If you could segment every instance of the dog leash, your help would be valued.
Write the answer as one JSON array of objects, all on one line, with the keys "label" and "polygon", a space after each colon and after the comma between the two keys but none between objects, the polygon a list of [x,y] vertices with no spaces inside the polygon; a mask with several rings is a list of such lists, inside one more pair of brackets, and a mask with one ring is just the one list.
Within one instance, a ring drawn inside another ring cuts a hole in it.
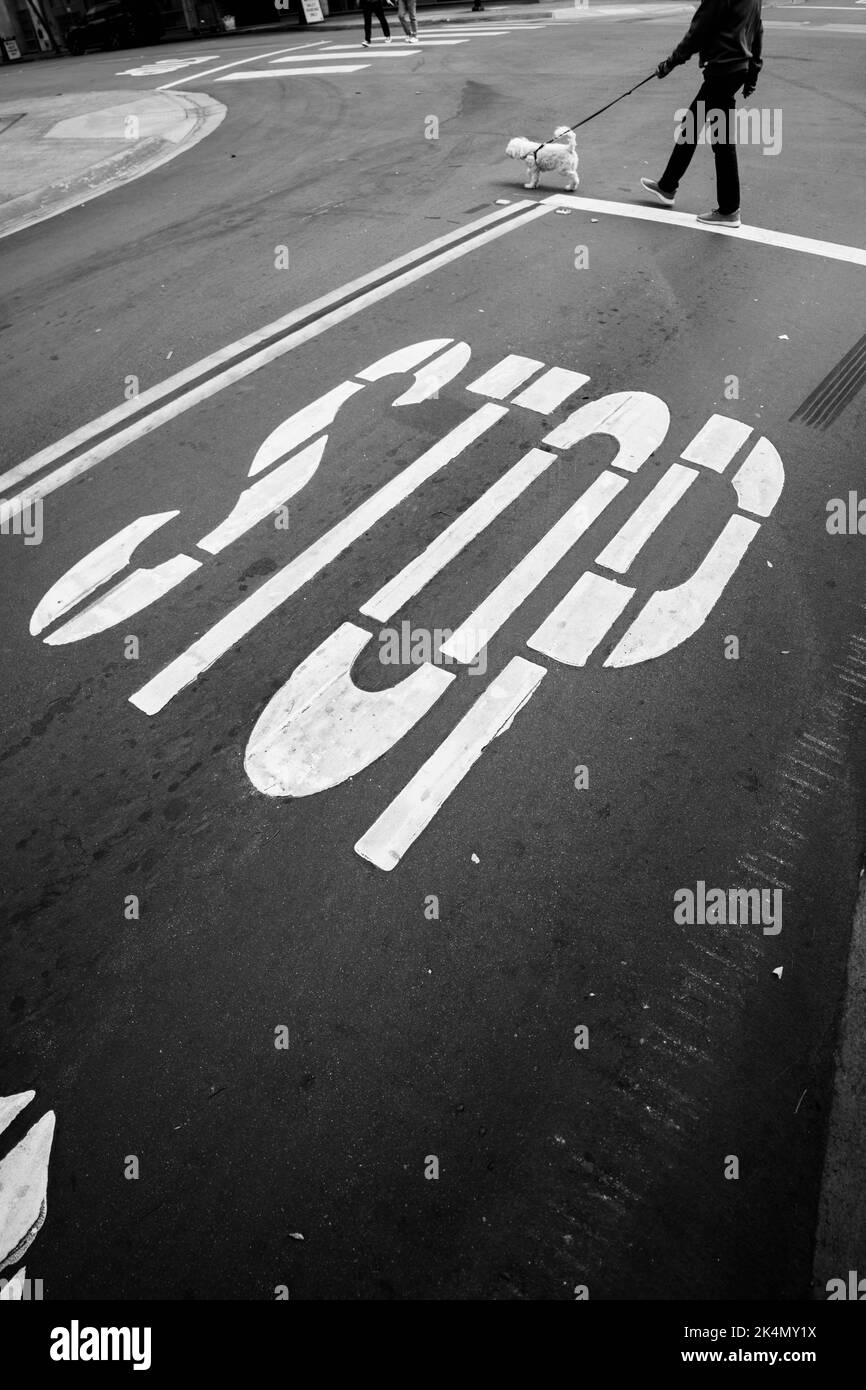
[{"label": "dog leash", "polygon": [[[595,118],[634,92],[658,75],[655,69],[650,75],[622,94],[609,103],[571,127],[565,129],[572,132]],[[540,149],[555,142],[555,137],[550,140],[543,142],[532,152],[533,158]]]}]

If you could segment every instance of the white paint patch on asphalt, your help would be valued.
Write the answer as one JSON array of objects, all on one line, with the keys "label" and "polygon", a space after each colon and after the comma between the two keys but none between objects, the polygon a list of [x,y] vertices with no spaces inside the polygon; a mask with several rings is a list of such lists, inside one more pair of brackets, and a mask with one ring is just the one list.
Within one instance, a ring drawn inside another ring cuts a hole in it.
[{"label": "white paint patch on asphalt", "polygon": [[198,547],[212,554],[217,554],[268,515],[287,503],[311,478],[319,466],[328,438],[325,434],[292,458],[287,460],[264,478],[241,493],[231,512],[220,524],[198,542]]},{"label": "white paint patch on asphalt", "polygon": [[545,668],[515,656],[476,701],[438,748],[354,847],[358,855],[385,871],[394,869],[406,851],[428,825],[442,805],[463,779],[491,741],[506,731],[547,673]]},{"label": "white paint patch on asphalt", "polygon": [[559,662],[574,667],[583,666],[635,593],[634,589],[587,570],[530,637],[527,644],[530,648]]},{"label": "white paint patch on asphalt", "polygon": [[557,449],[568,449],[594,434],[607,434],[615,439],[620,448],[609,466],[631,473],[637,472],[663,442],[666,436],[670,421],[669,408],[659,397],[645,392],[629,391],[612,393],[579,407],[562,423],[544,437],[543,442]]},{"label": "white paint patch on asphalt", "polygon": [[540,449],[532,449],[508,471],[396,575],[361,607],[360,613],[380,621],[386,621],[424,587],[556,460],[556,455]]},{"label": "white paint patch on asphalt", "polygon": [[9,1096],[0,1096],[0,1135],[7,1128],[21,1111],[35,1098],[36,1093],[33,1089]]},{"label": "white paint patch on asphalt", "polygon": [[289,417],[269,434],[257,451],[249,469],[249,476],[254,477],[332,423],[343,404],[354,395],[363,390],[363,386],[355,382],[345,381]]},{"label": "white paint patch on asphalt", "polygon": [[70,644],[104,631],[148,607],[180,584],[200,567],[202,562],[190,556],[180,554],[154,567],[138,569],[122,580],[108,592],[43,640],[46,644],[54,646]]},{"label": "white paint patch on asphalt", "polygon": [[680,454],[682,459],[720,473],[724,472],[730,462],[752,432],[752,427],[730,417],[713,414],[699,432]]},{"label": "white paint patch on asphalt", "polygon": [[[25,1136],[0,1163],[0,1269],[18,1260],[29,1247],[45,1219],[49,1159],[55,1125],[55,1112],[49,1111],[31,1127]],[[15,1103],[21,1098],[13,1095],[10,1099]]]},{"label": "white paint patch on asphalt", "polygon": [[442,646],[442,653],[464,663],[470,662],[560,561],[628,483],[627,479],[605,470],[481,603]]},{"label": "white paint patch on asphalt", "polygon": [[499,400],[504,399],[544,366],[543,361],[526,357],[518,354],[509,354],[475,381],[467,386],[468,391]]},{"label": "white paint patch on asphalt", "polygon": [[590,380],[589,376],[572,370],[555,366],[549,369],[512,401],[512,404],[544,414],[551,413],[562,405],[568,397]]},{"label": "white paint patch on asphalt", "polygon": [[670,467],[604,549],[598,554],[597,563],[620,574],[626,573],[635,558],[662,521],[679,501],[698,474],[696,470],[675,464]]},{"label": "white paint patch on asphalt", "polygon": [[507,408],[488,403],[460,424],[256,590],[131,697],[129,701],[148,714],[155,714],[282,604],[409,495],[471,445],[508,413]]},{"label": "white paint patch on asphalt", "polygon": [[102,543],[70,568],[45,594],[34,611],[30,623],[30,633],[35,636],[110,579],[126,565],[135,549],[147,538],[180,513],[176,509],[166,512],[139,517],[115,535]]},{"label": "white paint patch on asphalt", "polygon": [[623,667],[654,659],[670,651],[695,633],[704,622],[738,566],[761,524],[735,514],[727,522],[721,534],[693,575],[681,585],[654,593],[605,662],[605,667]]},{"label": "white paint patch on asphalt", "polygon": [[370,632],[346,622],[305,659],[268,703],[250,735],[243,764],[251,783],[263,794],[276,797],[304,797],[341,784],[387,753],[433,706],[456,677],[425,661],[393,688],[373,692],[360,689],[351,679],[351,666],[371,638]]},{"label": "white paint patch on asphalt", "polygon": [[777,451],[767,438],[761,438],[750,452],[745,461],[732,479],[732,485],[737,495],[739,508],[766,518],[770,515],[781,493],[784,483],[784,467]]},{"label": "white paint patch on asphalt", "polygon": [[392,403],[396,407],[419,403],[436,396],[439,390],[457,375],[471,358],[471,349],[467,342],[458,342],[433,362],[424,367],[417,373],[414,383]]}]

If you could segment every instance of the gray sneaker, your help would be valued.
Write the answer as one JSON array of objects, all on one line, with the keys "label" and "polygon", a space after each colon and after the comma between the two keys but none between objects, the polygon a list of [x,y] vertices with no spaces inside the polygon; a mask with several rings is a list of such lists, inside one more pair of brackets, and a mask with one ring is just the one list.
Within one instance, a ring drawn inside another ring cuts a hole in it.
[{"label": "gray sneaker", "polygon": [[740,214],[739,209],[730,214],[722,214],[717,208],[713,211],[697,215],[697,222],[704,224],[739,228],[741,224]]},{"label": "gray sneaker", "polygon": [[664,192],[659,186],[658,182],[644,177],[640,179],[641,186],[652,194],[664,205],[670,207],[674,206],[675,196]]}]

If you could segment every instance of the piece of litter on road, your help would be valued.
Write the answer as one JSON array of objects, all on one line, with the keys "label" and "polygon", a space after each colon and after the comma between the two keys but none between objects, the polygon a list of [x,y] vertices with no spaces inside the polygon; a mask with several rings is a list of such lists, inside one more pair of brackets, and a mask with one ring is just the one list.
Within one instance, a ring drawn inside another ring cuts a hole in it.
[{"label": "piece of litter on road", "polygon": [[471,853],[471,861],[476,864],[481,863],[478,857],[475,853]]},{"label": "piece of litter on road", "polygon": [[772,568],[773,566],[772,562],[769,561],[769,560],[765,563],[767,563],[767,566]]},{"label": "piece of litter on road", "polygon": [[559,215],[571,215],[571,209],[561,208],[555,209],[555,213]]},{"label": "piece of litter on road", "polygon": [[782,335],[777,335],[779,336],[779,340],[789,340],[789,335],[785,334],[780,334]]},{"label": "piece of litter on road", "polygon": [[298,1232],[292,1232],[288,1234],[292,1240],[302,1241],[305,1239],[302,1233]]},{"label": "piece of litter on road", "polygon": [[495,201],[497,205],[505,205],[510,204],[512,200],[504,198],[500,198]]},{"label": "piece of litter on road", "polygon": [[600,220],[597,218],[590,218],[591,223],[596,223]]},{"label": "piece of litter on road", "polygon": [[167,355],[166,361],[167,360],[169,360],[173,354],[173,350],[171,350]]},{"label": "piece of litter on road", "polygon": [[790,649],[781,649],[781,654],[790,654]]},{"label": "piece of litter on road", "polygon": [[781,967],[774,968],[773,973],[780,979],[782,978],[783,966],[779,966]]}]

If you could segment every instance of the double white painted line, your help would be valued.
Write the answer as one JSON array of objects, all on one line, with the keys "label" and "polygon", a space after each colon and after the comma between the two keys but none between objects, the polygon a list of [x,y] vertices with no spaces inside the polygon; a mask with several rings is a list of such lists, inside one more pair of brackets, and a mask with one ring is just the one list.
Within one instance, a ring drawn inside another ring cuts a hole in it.
[{"label": "double white painted line", "polygon": [[[492,241],[553,211],[550,205],[521,200],[451,232],[298,309],[209,356],[106,413],[0,475],[0,497],[7,498],[3,513],[11,520],[27,508],[196,405],[376,303]],[[39,473],[44,475],[10,497],[12,490]]]}]

